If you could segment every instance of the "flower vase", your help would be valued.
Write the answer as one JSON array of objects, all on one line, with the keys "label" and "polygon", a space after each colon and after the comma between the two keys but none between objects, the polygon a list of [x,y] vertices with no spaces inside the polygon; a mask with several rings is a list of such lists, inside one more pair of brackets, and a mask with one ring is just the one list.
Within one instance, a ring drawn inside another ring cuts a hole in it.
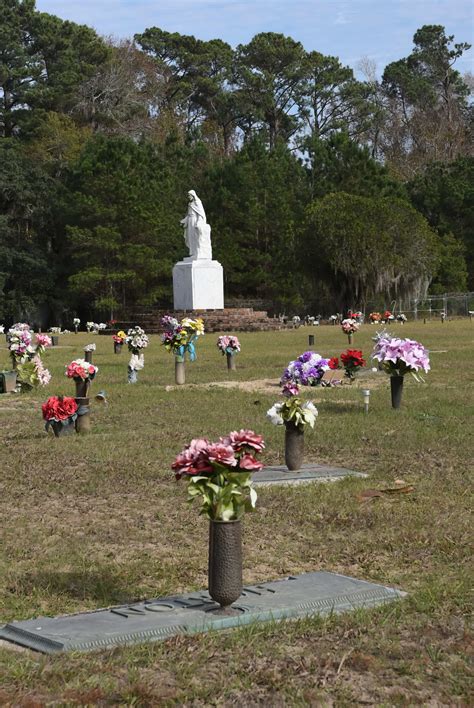
[{"label": "flower vase", "polygon": [[240,520],[228,521],[211,520],[209,530],[208,588],[210,597],[220,605],[219,613],[226,614],[235,614],[236,610],[229,608],[240,596],[242,591],[242,526]]},{"label": "flower vase", "polygon": [[348,336],[348,341],[349,345],[352,345],[353,343],[353,333],[349,333]]},{"label": "flower vase", "polygon": [[[76,393],[75,397],[80,399],[89,397],[90,382],[89,378],[85,380],[77,378],[79,379],[75,379]],[[77,404],[80,405],[80,403]]]},{"label": "flower vase", "polygon": [[84,354],[84,359],[86,362],[91,364],[92,362],[92,358],[93,352],[91,351],[85,351]]},{"label": "flower vase", "polygon": [[85,380],[80,379],[75,380],[76,388],[76,395],[75,399],[78,406],[77,417],[75,424],[76,432],[80,434],[88,433],[90,430],[90,420],[89,397],[90,380]]},{"label": "flower vase", "polygon": [[285,462],[289,471],[296,471],[300,469],[303,463],[304,453],[304,428],[303,430],[290,421],[285,421]]},{"label": "flower vase", "polygon": [[175,383],[178,385],[185,385],[185,365],[184,356],[175,356]]},{"label": "flower vase", "polygon": [[133,384],[137,383],[138,380],[137,371],[133,368],[129,366],[128,369],[128,383]]},{"label": "flower vase", "polygon": [[400,408],[401,404],[404,380],[404,376],[390,376],[391,392],[391,396],[392,408],[396,409]]},{"label": "flower vase", "polygon": [[122,350],[122,343],[116,342],[114,342],[114,354],[120,354]]},{"label": "flower vase", "polygon": [[68,435],[75,431],[75,421],[70,417],[65,423],[65,424],[61,421],[51,421],[50,424],[53,431],[55,437],[60,437]]},{"label": "flower vase", "polygon": [[227,363],[227,369],[230,370],[235,371],[236,369],[235,358],[234,354],[228,352],[226,353]]},{"label": "flower vase", "polygon": [[76,335],[78,332],[78,325],[74,325],[75,333]]}]

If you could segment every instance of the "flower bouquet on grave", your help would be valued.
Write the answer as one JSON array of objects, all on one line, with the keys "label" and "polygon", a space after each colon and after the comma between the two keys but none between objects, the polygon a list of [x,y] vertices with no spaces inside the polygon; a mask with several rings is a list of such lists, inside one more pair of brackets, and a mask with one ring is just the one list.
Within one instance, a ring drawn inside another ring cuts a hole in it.
[{"label": "flower bouquet on grave", "polygon": [[295,384],[297,386],[315,386],[320,385],[324,373],[329,370],[329,359],[322,358],[319,354],[312,351],[307,351],[301,355],[295,360],[290,362],[284,371],[280,381],[281,385],[284,386],[289,383]]},{"label": "flower bouquet on grave", "polygon": [[404,376],[410,373],[418,383],[424,381],[420,373],[420,369],[426,373],[430,370],[429,353],[427,349],[417,341],[408,339],[400,339],[392,336],[387,333],[383,332],[377,336],[375,345],[372,354],[372,358],[377,360],[383,369],[390,377],[391,386],[392,408],[400,408],[403,388]]},{"label": "flower bouquet on grave", "polygon": [[114,353],[117,354],[121,353],[122,347],[125,341],[127,336],[125,332],[122,329],[112,336],[112,337],[114,344]]},{"label": "flower bouquet on grave", "polygon": [[76,387],[76,398],[87,398],[89,389],[90,383],[95,377],[98,372],[98,367],[89,362],[84,359],[76,359],[69,363],[66,367],[65,375],[75,381]]},{"label": "flower bouquet on grave", "polygon": [[373,312],[369,314],[369,319],[371,323],[371,324],[375,324],[381,322],[382,318],[382,317],[381,313],[377,312]]},{"label": "flower bouquet on grave", "polygon": [[360,326],[359,322],[358,322],[353,318],[347,318],[342,321],[341,326],[342,331],[347,334],[348,338],[349,344],[352,344],[353,338],[353,334],[359,330]]},{"label": "flower bouquet on grave", "polygon": [[340,358],[343,364],[345,371],[345,376],[350,379],[351,383],[353,381],[358,370],[366,364],[365,360],[363,359],[361,350],[356,350],[348,349],[346,352],[342,353]]},{"label": "flower bouquet on grave", "polygon": [[[47,385],[51,379],[51,373],[44,367],[41,356],[51,344],[51,338],[45,334],[34,334],[27,323],[17,323],[10,328],[8,334],[8,346],[14,370],[17,372],[17,379],[21,391],[29,390],[38,387]],[[33,336],[35,339],[33,343]]]},{"label": "flower bouquet on grave", "polygon": [[198,337],[204,334],[204,324],[201,318],[194,319],[184,318],[180,322],[175,318],[167,315],[162,318],[161,323],[164,329],[162,336],[162,343],[168,351],[173,353],[175,357],[175,379],[177,384],[181,385],[185,383],[185,356],[187,352],[191,362],[196,359],[195,343]]},{"label": "flower bouquet on grave", "polygon": [[201,514],[209,517],[209,563],[208,568],[209,594],[221,607],[221,612],[228,614],[230,605],[241,596],[242,588],[242,559],[241,520],[245,512],[255,509],[257,496],[251,481],[251,473],[261,469],[263,464],[255,458],[265,447],[263,437],[249,430],[233,431],[212,444],[207,439],[194,439],[176,458],[172,465],[177,480],[184,478],[188,481],[188,499],[191,503],[196,497],[201,499]]},{"label": "flower bouquet on grave", "polygon": [[131,355],[128,365],[128,383],[137,383],[137,372],[144,368],[144,355],[143,350],[149,345],[149,339],[144,330],[141,327],[137,326],[128,330],[125,339],[127,345]]},{"label": "flower bouquet on grave", "polygon": [[267,412],[267,417],[273,425],[285,425],[285,463],[290,471],[299,470],[302,466],[304,454],[304,435],[306,426],[314,427],[318,411],[311,401],[302,402],[298,396],[299,392],[298,386],[293,383],[288,383],[283,386],[282,395],[287,399],[283,402],[274,404]]},{"label": "flower bouquet on grave", "polygon": [[73,397],[54,396],[49,398],[42,406],[43,419],[46,421],[45,428],[46,432],[51,427],[56,437],[72,432],[75,428],[75,422],[77,418],[78,405]]},{"label": "flower bouquet on grave", "polygon": [[96,351],[96,345],[95,343],[91,343],[84,346],[84,351],[85,355],[84,358],[86,362],[91,363],[92,363],[92,356],[94,351]]},{"label": "flower bouquet on grave", "polygon": [[230,370],[236,370],[234,355],[241,351],[240,343],[237,337],[232,335],[223,335],[218,337],[217,346],[223,355],[226,355],[227,361],[227,368]]},{"label": "flower bouquet on grave", "polygon": [[77,334],[79,326],[81,322],[80,318],[75,317],[74,319],[73,317],[73,324],[76,335]]},{"label": "flower bouquet on grave", "polygon": [[404,324],[406,321],[407,323],[407,318],[405,314],[404,313],[400,313],[396,316],[396,319],[399,323]]},{"label": "flower bouquet on grave", "polygon": [[390,310],[386,310],[383,315],[382,318],[382,323],[386,324],[384,323],[393,322],[395,319],[395,317]]}]

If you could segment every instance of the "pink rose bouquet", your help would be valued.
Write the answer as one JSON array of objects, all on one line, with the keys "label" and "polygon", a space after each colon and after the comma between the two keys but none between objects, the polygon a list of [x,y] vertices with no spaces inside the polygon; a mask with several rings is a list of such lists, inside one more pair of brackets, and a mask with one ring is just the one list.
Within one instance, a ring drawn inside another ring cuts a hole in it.
[{"label": "pink rose bouquet", "polygon": [[240,343],[237,337],[232,335],[223,335],[218,337],[217,346],[223,355],[228,354],[233,355],[241,351]]},{"label": "pink rose bouquet", "polygon": [[67,365],[65,374],[68,378],[72,378],[77,381],[93,380],[98,371],[98,367],[92,364],[87,362],[83,359],[77,359]]},{"label": "pink rose bouquet", "polygon": [[264,450],[265,445],[262,437],[250,430],[234,431],[214,442],[210,442],[206,439],[193,439],[176,458],[172,465],[177,481],[184,477],[188,480],[188,498],[190,502],[197,496],[201,497],[201,513],[213,520],[228,521],[240,519],[245,512],[254,509],[257,497],[251,481],[251,472],[262,469],[263,465],[255,456]]},{"label": "pink rose bouquet", "polygon": [[358,331],[360,324],[356,319],[352,318],[347,318],[342,321],[341,325],[342,331],[346,334],[352,334]]}]

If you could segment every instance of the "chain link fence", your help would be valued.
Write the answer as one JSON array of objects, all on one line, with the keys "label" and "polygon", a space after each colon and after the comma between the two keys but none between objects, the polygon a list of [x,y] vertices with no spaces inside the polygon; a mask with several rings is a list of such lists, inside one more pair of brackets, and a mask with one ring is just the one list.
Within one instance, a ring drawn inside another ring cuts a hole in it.
[{"label": "chain link fence", "polygon": [[425,319],[427,320],[440,318],[443,312],[446,318],[474,316],[474,292],[466,293],[448,293],[437,295],[428,296],[422,299],[411,298],[399,299],[395,300],[388,304],[381,304],[380,301],[376,302],[368,302],[366,309],[366,319],[371,311],[379,311],[388,309],[395,315],[402,313],[406,315],[409,319]]}]

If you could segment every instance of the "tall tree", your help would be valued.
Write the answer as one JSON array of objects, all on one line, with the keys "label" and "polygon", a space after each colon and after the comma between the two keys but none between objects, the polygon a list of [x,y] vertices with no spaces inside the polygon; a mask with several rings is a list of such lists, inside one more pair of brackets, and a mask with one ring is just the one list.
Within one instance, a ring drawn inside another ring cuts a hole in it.
[{"label": "tall tree", "polygon": [[[450,277],[447,281],[440,280],[438,284],[445,282],[445,291],[462,290],[466,285],[464,275],[467,263],[468,278],[467,287],[474,291],[474,157],[461,157],[449,163],[433,163],[427,166],[426,170],[408,184],[408,189],[413,203],[420,212],[424,214],[431,226],[439,232],[447,250],[447,258],[452,258],[449,254],[454,249],[456,256],[452,259],[459,264],[459,280],[456,286],[452,274],[452,262],[449,266]],[[464,264],[462,258],[464,252]]]},{"label": "tall tree", "polygon": [[94,71],[96,66],[105,59],[107,52],[105,45],[92,29],[59,19],[53,16],[36,12],[34,0],[2,0],[0,7],[0,134],[4,137],[12,137],[32,130],[44,110],[66,111],[71,107],[75,91],[81,82]]},{"label": "tall tree", "polygon": [[470,46],[466,43],[454,43],[454,36],[446,36],[444,27],[437,25],[425,25],[414,34],[414,50],[408,57],[389,64],[383,74],[382,90],[385,96],[386,122],[380,144],[385,159],[404,177],[410,177],[428,163],[434,160],[449,161],[470,151],[472,110],[467,101],[469,90],[458,71],[454,69],[455,63]]},{"label": "tall tree", "polygon": [[328,195],[312,204],[308,210],[308,229],[304,263],[311,268],[313,262],[321,264],[328,279],[332,272],[334,295],[342,307],[364,306],[368,299],[382,292],[387,297],[424,294],[437,267],[437,239],[424,218],[408,203],[400,199],[363,197],[340,192]]},{"label": "tall tree", "polygon": [[206,115],[206,111],[217,113],[216,97],[220,97],[230,77],[230,70],[233,53],[231,47],[221,40],[202,41],[193,36],[170,33],[156,27],[152,27],[134,36],[137,43],[155,60],[157,75],[159,79],[159,95],[155,103],[159,114],[165,119],[170,113],[180,125],[187,136],[195,135]]},{"label": "tall tree", "polygon": [[0,143],[0,317],[11,319],[23,317],[37,318],[39,310],[53,294],[55,283],[55,265],[50,253],[51,247],[48,225],[50,197],[54,190],[47,175],[25,155],[20,145],[11,139],[2,139]]},{"label": "tall tree", "polygon": [[[235,79],[238,95],[243,103],[253,108],[253,115],[257,125],[266,129],[270,149],[274,148],[278,139],[287,142],[299,127],[298,104],[301,83],[304,75],[307,56],[302,44],[281,34],[268,32],[257,34],[248,45],[239,45],[236,52],[235,71]],[[249,126],[245,118],[241,125],[248,130]]]}]

